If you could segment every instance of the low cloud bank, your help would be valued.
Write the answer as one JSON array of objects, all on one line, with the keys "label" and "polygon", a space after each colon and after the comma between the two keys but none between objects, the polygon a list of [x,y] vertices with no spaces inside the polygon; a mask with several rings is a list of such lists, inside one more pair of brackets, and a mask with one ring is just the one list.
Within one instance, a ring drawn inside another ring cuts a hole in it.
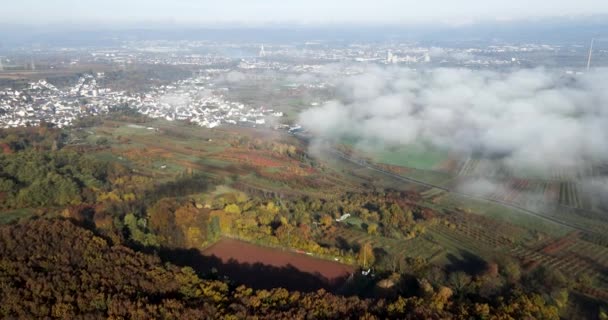
[{"label": "low cloud bank", "polygon": [[505,165],[518,169],[553,170],[577,169],[588,164],[608,161],[608,69],[597,69],[583,75],[569,76],[561,72],[542,69],[531,69],[502,72],[461,69],[437,69],[418,71],[409,69],[371,67],[361,74],[346,78],[339,85],[340,97],[321,106],[304,111],[298,121],[319,139],[338,140],[346,136],[358,139],[360,146],[380,144],[390,146],[422,143],[465,155],[474,154],[501,159]]}]

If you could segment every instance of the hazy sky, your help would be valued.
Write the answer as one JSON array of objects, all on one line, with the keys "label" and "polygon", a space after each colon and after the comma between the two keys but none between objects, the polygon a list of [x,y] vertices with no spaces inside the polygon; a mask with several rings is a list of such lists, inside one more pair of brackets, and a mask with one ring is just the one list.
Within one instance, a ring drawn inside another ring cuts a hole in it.
[{"label": "hazy sky", "polygon": [[462,24],[481,19],[486,20],[573,15],[608,14],[608,0],[421,0],[218,0],[25,0],[0,0],[0,15],[3,22],[33,24],[60,23],[117,23],[160,22],[181,24],[248,23],[413,23],[443,22],[454,24]]}]

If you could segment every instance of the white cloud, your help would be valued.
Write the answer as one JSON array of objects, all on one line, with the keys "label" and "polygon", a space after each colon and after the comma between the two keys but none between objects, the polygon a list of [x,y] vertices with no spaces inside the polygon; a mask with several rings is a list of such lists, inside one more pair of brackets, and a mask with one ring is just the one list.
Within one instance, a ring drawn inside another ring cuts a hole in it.
[{"label": "white cloud", "polygon": [[592,161],[608,161],[608,69],[602,69],[574,78],[555,71],[535,69],[506,72],[478,71],[463,69],[437,69],[425,71],[415,71],[408,69],[371,67],[362,74],[345,79],[340,87],[341,99],[303,112],[298,121],[318,137],[334,139],[346,134],[357,136],[363,141],[380,141],[387,144],[404,145],[422,141],[450,151],[468,153],[481,151],[489,155],[503,155],[506,164],[518,168],[523,166],[538,169],[567,169]]}]

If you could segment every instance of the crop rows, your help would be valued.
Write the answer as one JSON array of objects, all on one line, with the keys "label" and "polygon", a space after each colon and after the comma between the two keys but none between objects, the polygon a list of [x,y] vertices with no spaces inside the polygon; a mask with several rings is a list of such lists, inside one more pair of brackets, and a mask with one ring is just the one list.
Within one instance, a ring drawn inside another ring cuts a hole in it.
[{"label": "crop rows", "polygon": [[523,206],[534,205],[545,203],[553,203],[575,208],[591,208],[591,200],[581,195],[578,189],[578,185],[574,182],[544,181],[523,179],[519,178],[510,178],[506,180],[496,180],[495,182],[499,187],[495,188],[494,192],[486,195],[485,198],[516,204]]},{"label": "crop rows", "polygon": [[[465,160],[461,160],[457,166],[450,162],[447,162],[439,167],[440,170],[448,170],[460,176],[473,176],[496,177],[503,177],[507,178],[519,175],[508,167],[499,161],[488,159],[478,159],[469,157]],[[548,179],[563,181],[568,181],[580,179],[584,177],[593,176],[595,171],[603,171],[589,166],[585,168],[573,169],[555,169],[547,174],[542,176]],[[602,169],[608,173],[608,169]]]},{"label": "crop rows", "polygon": [[458,173],[459,176],[469,176],[474,174],[476,170],[475,170],[480,160],[479,159],[467,158],[467,159],[463,164],[460,169]]},{"label": "crop rows", "polygon": [[444,192],[446,191],[436,188],[431,188],[420,193],[423,199],[432,200],[446,193]]},{"label": "crop rows", "polygon": [[466,224],[461,224],[457,226],[458,231],[459,231],[475,240],[483,243],[488,244],[496,248],[502,247],[506,247],[512,245],[513,241],[507,237],[502,236],[496,234],[490,230],[483,228],[478,228],[478,227]]},{"label": "crop rows", "polygon": [[474,253],[481,254],[486,253],[505,248],[509,248],[513,246],[511,242],[501,237],[496,237],[492,236],[491,232],[485,232],[481,230],[472,228],[467,229],[457,228],[454,229],[442,224],[438,224],[429,228],[436,235],[438,235],[449,242],[441,242],[442,239],[438,239],[442,245],[468,250]]},{"label": "crop rows", "polygon": [[495,219],[489,218],[485,216],[470,213],[460,212],[454,212],[448,218],[452,224],[455,224],[459,229],[466,228],[476,228],[494,237],[510,238],[521,238],[526,233],[525,229],[509,223]]},{"label": "crop rows", "polygon": [[552,239],[549,243],[545,243],[541,249],[544,254],[554,254],[566,250],[575,243],[579,235],[579,232],[572,232],[565,236],[560,238]]},{"label": "crop rows", "polygon": [[497,188],[494,192],[486,197],[490,199],[513,203],[524,204],[528,201],[528,191],[531,185],[530,181],[523,179],[513,179],[503,183],[504,188]]},{"label": "crop rows", "polygon": [[[575,241],[562,251],[555,255],[545,254],[539,251],[518,247],[511,250],[512,254],[526,263],[530,263],[533,265],[541,265],[553,269],[559,270],[564,274],[575,279],[579,276],[584,275],[596,280],[597,285],[604,288],[608,288],[608,275],[603,272],[604,267],[597,261],[597,257],[593,258],[586,256],[586,244],[577,245]],[[595,255],[600,254],[601,261],[605,261],[605,253],[595,251]]]},{"label": "crop rows", "polygon": [[580,259],[577,255],[571,254],[566,254],[558,256],[548,255],[537,251],[531,250],[522,247],[518,247],[510,251],[513,255],[521,259],[525,262],[531,262],[551,268],[560,270],[563,274],[571,276],[577,276],[583,274],[593,278],[594,277],[599,276],[603,282],[607,282],[606,275],[601,275],[593,265],[584,259]]},{"label": "crop rows", "polygon": [[577,240],[569,249],[569,251],[574,252],[591,260],[595,262],[603,267],[608,268],[608,248],[601,246],[582,240]]},{"label": "crop rows", "polygon": [[470,252],[481,257],[485,257],[485,253],[492,251],[489,247],[484,247],[480,248],[479,244],[467,237],[458,233],[454,233],[436,226],[433,226],[428,229],[426,236],[443,248],[448,253],[452,255],[459,255],[463,252]]},{"label": "crop rows", "polygon": [[543,185],[543,193],[545,201],[550,202],[557,202],[559,198],[559,186],[557,183],[549,182],[544,182]]},{"label": "crop rows", "polygon": [[495,177],[512,177],[516,174],[509,168],[496,161],[487,159],[481,159],[467,158],[466,160],[462,161],[460,167],[453,171],[459,176],[472,176]]},{"label": "crop rows", "polygon": [[560,186],[560,192],[559,203],[570,207],[581,208],[581,202],[577,189],[576,184],[572,182],[562,182]]},{"label": "crop rows", "polygon": [[[497,200],[524,205],[534,205],[542,199],[543,202],[554,203],[559,200],[559,184],[554,182],[548,182],[514,178],[504,183],[504,188],[491,195],[490,198]],[[542,198],[538,196],[542,194]]]},{"label": "crop rows", "polygon": [[579,168],[575,170],[569,169],[553,170],[550,175],[550,178],[554,180],[559,180],[563,181],[570,180],[575,180],[595,175],[592,173],[596,170],[590,166],[583,168]]},{"label": "crop rows", "polygon": [[450,226],[443,224],[439,224],[432,227],[433,230],[447,237],[457,240],[456,243],[459,245],[465,244],[465,246],[473,250],[484,251],[507,248],[511,248],[516,240],[524,237],[525,230],[510,224],[495,220],[482,216],[459,212],[451,213],[458,216],[450,216],[449,219]]},{"label": "crop rows", "polygon": [[608,301],[608,291],[595,288],[587,287],[583,287],[585,288],[579,288],[578,291],[589,296],[597,298],[600,300],[604,301]]},{"label": "crop rows", "polygon": [[608,236],[592,233],[584,232],[586,233],[583,233],[582,237],[584,240],[599,246],[608,247]]},{"label": "crop rows", "polygon": [[360,245],[368,242],[372,244],[373,247],[382,248],[391,255],[399,257],[400,260],[408,257],[422,257],[429,260],[441,253],[442,249],[438,246],[424,239],[418,238],[407,240],[402,240],[383,237],[382,236],[370,235],[364,232],[354,230],[345,228],[339,228],[332,236],[335,238],[341,237],[351,245],[356,243]]}]

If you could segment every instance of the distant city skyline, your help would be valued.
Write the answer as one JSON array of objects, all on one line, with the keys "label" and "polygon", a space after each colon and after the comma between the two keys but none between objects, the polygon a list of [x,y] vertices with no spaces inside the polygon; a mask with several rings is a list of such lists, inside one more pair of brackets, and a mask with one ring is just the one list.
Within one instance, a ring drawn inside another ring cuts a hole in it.
[{"label": "distant city skyline", "polygon": [[455,1],[433,0],[422,1],[402,0],[309,0],[305,1],[293,0],[243,0],[203,1],[187,0],[176,1],[156,0],[94,0],[88,1],[66,0],[22,0],[2,3],[2,15],[4,23],[32,25],[51,24],[127,24],[147,23],[204,25],[225,24],[266,24],[285,23],[308,24],[333,24],[352,23],[375,24],[399,24],[438,23],[459,26],[481,21],[506,21],[518,19],[608,14],[608,1],[590,0],[567,1],[559,0],[540,0],[536,1],[522,0],[499,1],[493,0],[467,0]]}]

